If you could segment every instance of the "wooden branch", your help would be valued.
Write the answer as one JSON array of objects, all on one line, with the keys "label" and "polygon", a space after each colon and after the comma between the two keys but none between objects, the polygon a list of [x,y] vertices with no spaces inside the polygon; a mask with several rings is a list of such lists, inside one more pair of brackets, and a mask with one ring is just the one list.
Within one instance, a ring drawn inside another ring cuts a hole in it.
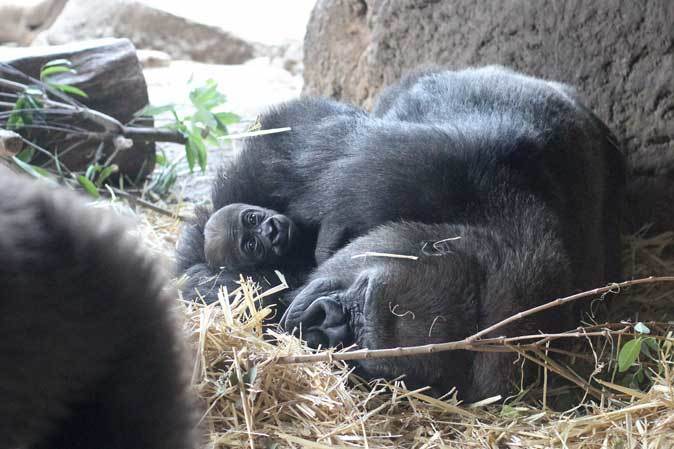
[{"label": "wooden branch", "polygon": [[[366,349],[337,353],[329,351],[313,354],[281,356],[276,359],[277,363],[285,364],[340,360],[362,360],[378,358],[388,358],[428,354],[456,350],[475,350],[479,347],[486,344],[493,345],[508,344],[513,341],[509,339],[536,339],[546,338],[546,334],[531,336],[509,337],[501,337],[489,339],[480,339],[480,337],[501,327],[541,311],[560,306],[572,301],[616,290],[635,285],[664,282],[674,282],[674,275],[665,277],[650,277],[622,282],[572,295],[564,298],[560,298],[519,313],[499,322],[460,341],[416,346],[372,350]],[[573,333],[563,333],[561,334],[549,334],[557,338],[573,337]],[[579,336],[586,337],[588,333],[579,332]],[[606,335],[606,331],[596,333]],[[610,331],[615,334],[620,331]]]},{"label": "wooden branch", "polygon": [[[60,163],[75,171],[84,170],[92,162],[92,154],[96,154],[100,142],[104,142],[101,157],[106,158],[115,152],[114,138],[108,138],[112,134],[123,134],[124,124],[129,122],[136,112],[144,108],[148,103],[147,85],[133,44],[128,39],[101,39],[58,46],[15,48],[0,48],[0,92],[16,93],[23,92],[26,85],[38,84],[48,92],[50,99],[43,101],[47,110],[51,107],[73,110],[72,124],[94,134],[96,138],[87,140],[83,138],[84,145],[62,158],[64,133],[30,128],[32,141],[58,155]],[[141,179],[153,170],[155,162],[155,139],[133,140],[133,148],[117,152],[113,162],[119,167],[119,171],[131,179]],[[39,81],[40,68],[47,62],[56,59],[69,59],[77,73],[56,73],[49,78],[50,82],[71,85],[79,88],[87,94],[87,98],[69,98],[57,90]],[[152,119],[146,119],[144,126],[153,126]],[[46,161],[37,160],[38,165]]]},{"label": "wooden branch", "polygon": [[528,316],[549,309],[557,307],[576,300],[610,292],[617,288],[618,290],[630,286],[658,282],[674,282],[674,276],[668,277],[652,277],[627,281],[620,283],[614,283],[607,286],[583,292],[563,298],[560,298],[519,313],[501,321],[469,337],[465,340],[472,342],[489,333],[497,329]]}]

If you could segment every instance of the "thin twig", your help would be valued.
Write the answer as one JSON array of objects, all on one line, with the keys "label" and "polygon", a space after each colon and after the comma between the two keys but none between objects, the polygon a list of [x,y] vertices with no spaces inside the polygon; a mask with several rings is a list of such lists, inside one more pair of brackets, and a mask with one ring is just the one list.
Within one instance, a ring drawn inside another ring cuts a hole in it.
[{"label": "thin twig", "polygon": [[466,341],[474,341],[487,334],[492,332],[497,329],[536,313],[563,305],[572,301],[613,291],[617,289],[619,290],[623,288],[635,285],[660,282],[674,282],[674,276],[660,277],[652,277],[626,281],[621,283],[614,283],[607,286],[583,292],[566,297],[557,299],[519,313],[512,316],[484,329],[469,337]]},{"label": "thin twig", "polygon": [[[417,355],[456,350],[474,350],[478,346],[486,344],[496,344],[507,341],[505,337],[490,339],[480,339],[480,337],[501,327],[541,311],[562,305],[575,300],[635,285],[662,282],[674,282],[674,275],[665,277],[650,277],[622,282],[557,299],[519,313],[497,323],[462,340],[444,343],[371,350],[367,349],[339,353],[331,352],[325,352],[314,354],[283,356],[276,358],[277,363],[285,364],[340,360],[362,360],[378,358],[387,358]],[[561,339],[563,335],[573,336],[573,334],[549,334]],[[547,334],[540,334],[528,338],[545,338]],[[522,339],[526,337],[511,337],[509,338]],[[606,334],[605,330],[597,334]],[[588,333],[582,333],[584,338]]]},{"label": "thin twig", "polygon": [[[189,217],[184,216],[180,214],[172,212],[166,209],[141,199],[120,189],[110,187],[114,194],[124,198],[135,204],[161,214],[167,216],[183,221],[187,220]],[[99,189],[99,193],[105,194],[109,192],[104,189]]]}]

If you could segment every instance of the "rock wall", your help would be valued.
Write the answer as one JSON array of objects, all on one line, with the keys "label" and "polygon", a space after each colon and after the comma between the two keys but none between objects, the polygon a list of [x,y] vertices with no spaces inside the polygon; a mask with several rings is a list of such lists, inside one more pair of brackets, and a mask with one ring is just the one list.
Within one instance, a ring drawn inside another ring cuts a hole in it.
[{"label": "rock wall", "polygon": [[69,0],[61,13],[50,28],[39,35],[33,43],[39,45],[55,45],[84,40],[105,37],[121,37],[130,39],[137,48],[160,50],[165,52],[175,59],[189,59],[202,62],[222,64],[239,64],[252,58],[255,50],[253,45],[217,27],[194,22],[133,0]]},{"label": "rock wall", "polygon": [[318,0],[311,17],[305,39],[304,94],[329,96],[370,107],[374,97],[381,88],[398,80],[406,72],[422,66],[438,65],[453,68],[499,63],[536,76],[558,80],[574,85],[590,107],[610,125],[626,149],[631,176],[630,199],[637,225],[650,220],[656,220],[660,228],[674,229],[674,1],[670,0],[564,0],[514,0],[504,1],[458,0]]}]

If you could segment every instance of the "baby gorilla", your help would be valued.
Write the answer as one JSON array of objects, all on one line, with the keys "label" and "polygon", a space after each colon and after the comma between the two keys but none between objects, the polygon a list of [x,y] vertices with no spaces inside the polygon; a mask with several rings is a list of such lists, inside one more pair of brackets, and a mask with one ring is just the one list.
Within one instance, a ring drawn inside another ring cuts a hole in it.
[{"label": "baby gorilla", "polygon": [[100,210],[88,207],[74,194],[19,177],[0,166],[0,367],[0,448],[53,449],[75,448],[130,449],[187,449],[196,447],[194,406],[189,387],[189,376],[178,319],[174,312],[176,293],[166,287],[169,283],[160,263],[144,251],[142,245],[119,220]]},{"label": "baby gorilla", "polygon": [[204,251],[207,263],[213,269],[225,268],[231,272],[268,267],[278,263],[285,256],[292,252],[295,247],[294,243],[300,238],[297,227],[287,216],[280,214],[273,210],[245,204],[235,203],[224,207],[215,212],[208,220],[204,228]]}]

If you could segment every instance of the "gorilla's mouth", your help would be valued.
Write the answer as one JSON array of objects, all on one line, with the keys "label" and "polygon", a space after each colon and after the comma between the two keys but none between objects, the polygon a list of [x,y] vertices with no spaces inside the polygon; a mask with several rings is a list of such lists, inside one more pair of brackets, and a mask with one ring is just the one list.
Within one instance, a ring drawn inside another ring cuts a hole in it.
[{"label": "gorilla's mouth", "polygon": [[284,255],[287,251],[292,241],[293,223],[286,217],[282,215],[276,215],[271,218],[272,231],[270,237],[273,252],[278,256]]}]

